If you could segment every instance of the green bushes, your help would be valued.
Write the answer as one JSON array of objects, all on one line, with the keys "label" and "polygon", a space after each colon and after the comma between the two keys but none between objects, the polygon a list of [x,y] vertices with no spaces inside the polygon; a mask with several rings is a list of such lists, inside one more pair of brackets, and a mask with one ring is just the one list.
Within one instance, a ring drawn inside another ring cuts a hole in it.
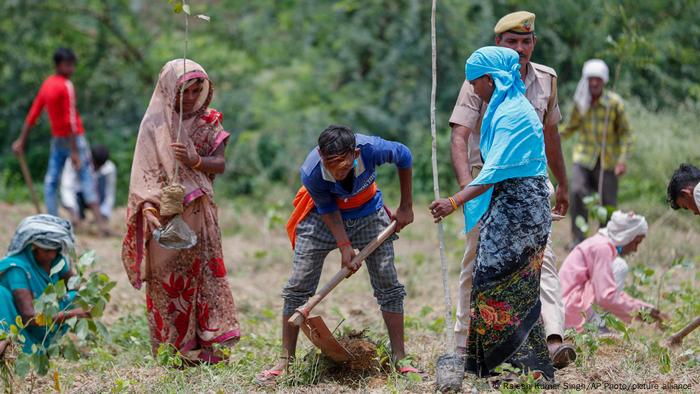
[{"label": "green bushes", "polygon": [[[428,27],[429,3],[417,0],[390,2],[335,1],[279,2],[267,0],[252,2],[192,2],[192,13],[210,15],[210,24],[192,19],[189,54],[206,67],[217,89],[213,106],[225,114],[224,126],[233,133],[227,153],[230,167],[217,186],[225,194],[263,195],[271,181],[292,189],[298,184],[298,167],[319,133],[330,122],[352,125],[361,131],[399,140],[413,148],[416,158],[416,191],[428,195],[431,188],[429,157],[428,107],[430,79]],[[537,13],[538,44],[532,60],[555,67],[559,74],[561,106],[566,110],[584,60],[598,55],[615,68],[622,46],[626,54],[617,88],[630,104],[638,97],[641,104],[631,104],[638,146],[648,150],[639,150],[630,168],[633,185],[622,183],[622,199],[641,197],[660,202],[656,185],[678,158],[680,137],[692,134],[700,94],[697,26],[692,18],[700,3],[691,1],[557,1],[555,7],[548,1],[472,3],[456,0],[443,0],[438,6],[438,123],[443,186],[453,189],[449,157],[448,119],[464,76],[464,59],[470,51],[493,42],[492,26],[504,13],[524,8]],[[125,200],[135,136],[162,64],[181,55],[183,33],[180,18],[173,18],[169,2],[79,0],[66,7],[54,1],[4,1],[0,10],[7,18],[0,22],[1,34],[14,39],[0,42],[2,90],[0,100],[0,173],[20,170],[8,147],[17,135],[41,80],[52,72],[51,53],[59,46],[72,46],[80,59],[74,80],[80,109],[91,144],[107,143],[119,170],[119,204]],[[48,122],[43,120],[29,139],[28,159],[34,179],[42,180],[47,163]],[[23,187],[21,177],[3,177],[0,199],[20,198],[12,189]],[[647,158],[665,155],[660,167]]]}]

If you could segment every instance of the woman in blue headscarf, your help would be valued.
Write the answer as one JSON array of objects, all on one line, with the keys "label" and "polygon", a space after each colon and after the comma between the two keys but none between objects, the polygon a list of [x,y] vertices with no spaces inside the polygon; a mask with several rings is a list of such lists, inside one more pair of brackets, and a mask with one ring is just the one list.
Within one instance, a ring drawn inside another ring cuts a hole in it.
[{"label": "woman in blue headscarf", "polygon": [[[21,332],[25,340],[23,352],[32,353],[32,345],[47,348],[54,339],[65,330],[59,328],[64,321],[73,317],[84,318],[90,317],[88,313],[79,308],[69,309],[75,295],[75,291],[69,291],[64,299],[60,301],[61,312],[54,316],[53,324],[38,318],[33,306],[33,300],[39,297],[50,283],[55,285],[62,278],[65,284],[75,274],[70,265],[69,260],[63,255],[73,250],[75,241],[71,224],[67,220],[49,215],[38,215],[25,218],[18,227],[9,246],[7,256],[0,261],[0,333],[9,330],[10,326],[16,324],[17,317],[21,317],[25,328]],[[6,344],[4,340],[0,345],[0,355],[4,351]]]},{"label": "woman in blue headscarf", "polygon": [[467,371],[484,377],[493,375],[496,367],[506,362],[518,367],[525,373],[530,372],[547,379],[553,378],[554,372],[547,349],[544,330],[540,317],[540,270],[551,223],[549,193],[546,181],[547,165],[544,146],[543,127],[534,109],[524,95],[525,87],[519,72],[518,54],[510,49],[499,47],[484,47],[473,53],[466,61],[466,76],[476,92],[488,105],[482,121],[480,145],[484,166],[478,176],[465,188],[451,197],[435,201],[429,206],[436,223],[464,204],[465,225],[468,232],[481,220],[480,237],[473,278],[469,335],[467,342]]}]

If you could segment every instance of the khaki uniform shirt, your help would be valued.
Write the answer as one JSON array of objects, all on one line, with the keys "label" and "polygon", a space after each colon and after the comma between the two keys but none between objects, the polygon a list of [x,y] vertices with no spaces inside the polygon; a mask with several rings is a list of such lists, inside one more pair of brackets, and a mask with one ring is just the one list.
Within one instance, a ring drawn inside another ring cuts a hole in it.
[{"label": "khaki uniform shirt", "polygon": [[[558,104],[556,78],[556,73],[552,68],[532,62],[527,65],[528,72],[524,82],[526,87],[526,97],[533,106],[541,122],[545,125],[557,125],[562,118]],[[458,99],[449,121],[451,127],[456,124],[471,129],[468,144],[469,169],[472,174],[474,169],[480,169],[483,165],[479,146],[480,140],[481,121],[487,107],[487,103],[483,102],[474,91],[469,81],[465,80],[460,91]]]}]

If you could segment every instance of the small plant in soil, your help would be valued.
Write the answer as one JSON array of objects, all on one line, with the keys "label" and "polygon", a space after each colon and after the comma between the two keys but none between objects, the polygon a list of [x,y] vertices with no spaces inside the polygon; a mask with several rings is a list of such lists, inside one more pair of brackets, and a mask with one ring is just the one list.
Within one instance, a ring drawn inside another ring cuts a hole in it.
[{"label": "small plant in soil", "polygon": [[[65,332],[63,336],[52,342],[47,341],[33,345],[31,353],[23,353],[19,349],[26,340],[22,332],[26,325],[19,316],[7,332],[0,334],[0,340],[9,340],[11,350],[4,357],[0,366],[3,384],[11,389],[16,377],[23,378],[31,372],[41,376],[47,375],[50,370],[54,369],[53,380],[55,389],[60,392],[60,377],[57,372],[54,359],[60,357],[73,361],[81,359],[82,349],[102,338],[108,338],[109,334],[106,328],[99,320],[110,297],[110,292],[116,284],[106,274],[98,272],[89,272],[95,265],[95,251],[88,251],[78,258],[71,256],[77,274],[66,283],[60,279],[55,285],[49,284],[40,297],[33,301],[36,316],[32,319],[47,327],[47,333]],[[78,319],[74,317],[59,324],[54,322],[54,317],[66,309],[80,307],[91,312],[91,319]],[[76,295],[72,303],[61,308],[61,303],[70,291],[75,291]],[[60,265],[53,270],[64,268]]]}]

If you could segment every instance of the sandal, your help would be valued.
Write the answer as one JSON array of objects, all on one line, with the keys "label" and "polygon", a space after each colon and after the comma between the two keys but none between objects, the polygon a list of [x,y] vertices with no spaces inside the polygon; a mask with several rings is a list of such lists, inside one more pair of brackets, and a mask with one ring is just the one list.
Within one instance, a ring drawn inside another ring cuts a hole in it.
[{"label": "sandal", "polygon": [[552,364],[555,368],[560,369],[567,367],[571,363],[575,361],[577,356],[574,347],[568,344],[563,343],[551,354],[551,358]]},{"label": "sandal", "polygon": [[410,366],[404,366],[406,367],[401,367],[397,368],[397,372],[404,375],[410,373],[415,373],[419,374],[423,372],[414,367]]},{"label": "sandal", "polygon": [[492,388],[498,391],[503,384],[514,387],[520,384],[520,376],[513,372],[507,372],[509,373],[501,374],[487,379]]},{"label": "sandal", "polygon": [[[489,383],[490,383],[492,388],[498,390],[505,384],[505,388],[510,389],[518,388],[522,388],[523,381],[524,375],[512,372],[508,372],[488,379]],[[543,372],[539,370],[533,370],[531,372],[533,379],[537,382],[543,382],[547,380]]]},{"label": "sandal", "polygon": [[285,372],[282,370],[267,369],[269,370],[264,370],[255,377],[255,383],[260,386],[271,386],[275,385],[277,378]]},{"label": "sandal", "polygon": [[[274,367],[270,369],[264,370],[257,375],[254,380],[255,383],[260,386],[272,386],[276,384],[276,380],[280,376],[285,373],[286,368],[280,369],[274,369]],[[278,357],[281,359],[288,360],[288,357]]]},{"label": "sandal", "polygon": [[401,360],[396,363],[396,370],[399,375],[404,376],[408,376],[411,374],[416,374],[420,376],[422,381],[428,378],[427,374],[423,371],[411,365],[412,360],[406,358]]}]

